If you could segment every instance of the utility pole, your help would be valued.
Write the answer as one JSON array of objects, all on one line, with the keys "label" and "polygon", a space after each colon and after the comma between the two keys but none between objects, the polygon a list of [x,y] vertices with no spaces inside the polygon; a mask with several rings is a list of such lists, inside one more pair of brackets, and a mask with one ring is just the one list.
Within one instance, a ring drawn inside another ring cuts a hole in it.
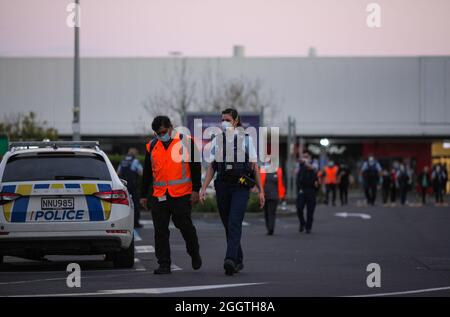
[{"label": "utility pole", "polygon": [[296,135],[296,120],[290,116],[288,118],[288,126],[287,149],[287,154],[286,152],[287,160],[287,164],[286,168],[287,172],[287,199],[295,199],[296,195],[295,172],[295,157]]},{"label": "utility pole", "polygon": [[74,97],[72,130],[73,130],[73,141],[81,141],[80,128],[80,72],[79,49],[79,40],[80,18],[80,11],[79,0],[75,0],[75,22],[74,29],[75,33],[74,46]]}]

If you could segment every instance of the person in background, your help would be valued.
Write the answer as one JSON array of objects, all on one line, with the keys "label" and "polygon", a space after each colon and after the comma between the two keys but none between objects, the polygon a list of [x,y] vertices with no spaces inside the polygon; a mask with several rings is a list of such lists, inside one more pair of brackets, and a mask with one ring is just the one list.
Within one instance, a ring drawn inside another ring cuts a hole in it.
[{"label": "person in background", "polygon": [[444,196],[447,192],[448,175],[448,173],[447,168],[445,164],[441,164],[441,167],[443,171],[444,175],[443,193]]},{"label": "person in background", "polygon": [[391,174],[390,173],[387,169],[383,169],[382,174],[382,194],[383,204],[386,205],[388,201],[390,192],[391,192],[392,180]]},{"label": "person in background", "polygon": [[[310,154],[305,151],[300,158],[300,165],[296,180],[298,192],[297,199],[297,212],[300,223],[299,231],[302,232],[306,229],[307,234],[311,233],[313,221],[313,217],[316,205],[316,192],[319,187],[319,183],[316,171],[312,165]],[[307,216],[305,222],[304,213],[305,205],[307,210]]]},{"label": "person in background", "polygon": [[275,171],[269,171],[270,166],[272,162],[271,157],[269,157],[269,161],[265,165],[260,168],[260,173],[261,183],[264,189],[265,197],[264,211],[266,228],[267,228],[267,235],[273,235],[274,231],[275,224],[276,218],[276,212],[279,200],[285,199],[286,190],[283,181],[283,172],[282,167],[278,166]]},{"label": "person in background", "polygon": [[139,223],[140,217],[140,208],[138,190],[138,186],[139,176],[143,176],[143,168],[138,159],[136,158],[138,154],[138,150],[135,148],[129,148],[128,153],[120,163],[117,170],[117,173],[119,177],[127,182],[126,186],[131,196],[133,202],[134,208],[134,228],[140,228],[143,226]]},{"label": "person in background", "polygon": [[426,198],[428,189],[431,187],[431,180],[428,166],[424,166],[423,170],[419,175],[417,180],[422,196],[422,204],[425,205],[426,203]]},{"label": "person in background", "polygon": [[391,179],[390,192],[390,200],[392,205],[395,205],[396,203],[397,189],[397,168],[394,166],[393,166],[390,172]]},{"label": "person in background", "polygon": [[363,163],[360,174],[362,175],[365,194],[367,201],[368,205],[374,205],[376,200],[377,188],[380,181],[380,176],[382,168],[380,164],[375,159],[371,154],[366,162]]},{"label": "person in background", "polygon": [[325,180],[326,193],[325,204],[329,205],[329,197],[330,191],[332,194],[332,205],[335,206],[336,200],[336,196],[337,178],[339,169],[337,165],[335,165],[334,160],[333,162],[332,160],[328,162],[328,167],[327,165],[324,169],[324,182]]},{"label": "person in background", "polygon": [[400,164],[400,167],[397,173],[397,181],[399,189],[401,205],[405,205],[407,197],[407,193],[409,188],[411,178],[404,164]]},{"label": "person in background", "polygon": [[348,190],[350,183],[350,171],[346,164],[341,164],[340,168],[339,166],[338,181],[339,187],[339,191],[341,206],[347,205],[348,203]]},{"label": "person in background", "polygon": [[433,190],[435,194],[436,204],[437,205],[443,204],[443,198],[446,182],[446,174],[441,165],[442,164],[436,164],[432,173],[432,178]]}]

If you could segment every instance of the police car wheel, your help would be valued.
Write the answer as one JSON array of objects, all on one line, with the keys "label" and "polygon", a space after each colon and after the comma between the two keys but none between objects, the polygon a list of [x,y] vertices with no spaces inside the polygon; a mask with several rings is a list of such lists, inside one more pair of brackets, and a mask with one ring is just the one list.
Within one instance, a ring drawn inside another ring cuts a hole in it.
[{"label": "police car wheel", "polygon": [[111,255],[114,266],[118,268],[129,268],[133,267],[134,263],[134,240],[133,240],[128,248],[120,251]]}]

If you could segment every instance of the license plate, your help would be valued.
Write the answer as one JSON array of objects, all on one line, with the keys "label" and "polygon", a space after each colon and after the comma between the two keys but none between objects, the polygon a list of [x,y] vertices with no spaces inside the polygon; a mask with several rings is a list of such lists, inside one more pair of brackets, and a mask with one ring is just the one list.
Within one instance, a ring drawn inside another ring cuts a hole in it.
[{"label": "license plate", "polygon": [[68,209],[74,209],[74,198],[72,197],[42,197],[41,200],[41,209],[44,210],[49,210]]}]

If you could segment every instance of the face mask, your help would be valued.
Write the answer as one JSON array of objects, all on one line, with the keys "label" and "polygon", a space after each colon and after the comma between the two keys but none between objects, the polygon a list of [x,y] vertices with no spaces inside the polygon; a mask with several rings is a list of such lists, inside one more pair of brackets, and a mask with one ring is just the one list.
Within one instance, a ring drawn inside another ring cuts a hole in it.
[{"label": "face mask", "polygon": [[226,121],[222,121],[221,124],[223,130],[226,130],[227,128],[231,128],[232,126],[231,122]]},{"label": "face mask", "polygon": [[171,138],[170,139],[170,135],[168,131],[167,133],[161,136],[157,135],[157,137],[160,141],[164,142],[168,142]]}]

